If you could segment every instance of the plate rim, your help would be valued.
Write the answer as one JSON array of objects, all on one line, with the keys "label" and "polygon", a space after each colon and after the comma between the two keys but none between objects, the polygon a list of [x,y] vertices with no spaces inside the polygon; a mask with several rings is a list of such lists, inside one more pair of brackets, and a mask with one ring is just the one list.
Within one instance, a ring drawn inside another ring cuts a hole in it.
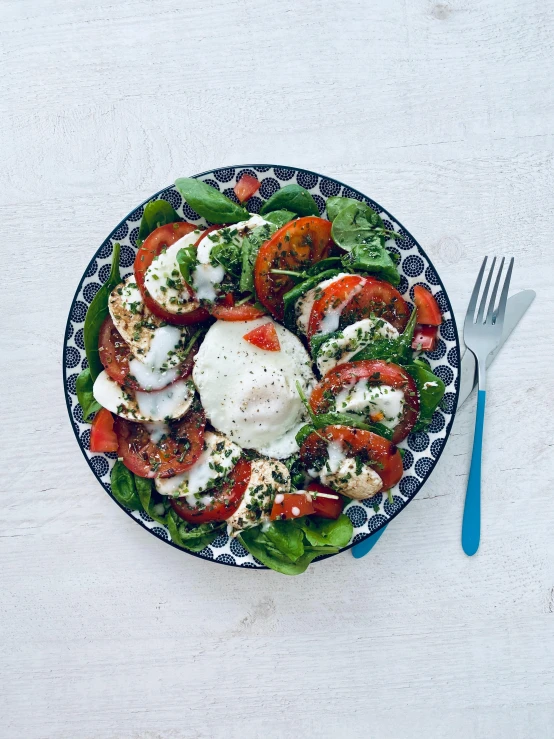
[{"label": "plate rim", "polygon": [[[124,224],[135,211],[176,185],[172,183],[148,197],[132,209],[110,232],[94,253],[84,270],[71,301],[65,326],[64,337],[62,344],[62,372],[65,402],[74,435],[80,450],[94,476],[110,499],[117,504],[128,517],[158,540],[180,551],[206,562],[247,570],[272,570],[266,566],[248,567],[201,556],[199,552],[194,552],[180,547],[171,540],[160,537],[137,518],[110,493],[98,478],[81,442],[72,414],[67,387],[67,371],[65,361],[65,353],[72,310],[80,292],[84,281],[97,253],[111,238],[111,234]],[[441,277],[435,268],[433,262],[419,242],[395,215],[393,217],[395,222],[414,242],[434,271],[447,302],[455,334],[455,341],[458,355],[457,368],[458,374],[454,402],[451,414],[451,419],[445,429],[444,443],[416,493],[397,511],[375,529],[356,542],[352,542],[335,553],[322,555],[313,560],[313,564],[342,554],[376,534],[391,523],[415,498],[431,476],[449,441],[453,424],[457,414],[460,390],[461,354],[460,338],[454,313],[449,296]],[[368,198],[383,211],[391,215],[380,203],[361,191],[333,177],[311,170],[291,165],[262,163],[250,163],[219,166],[189,176],[195,179],[226,169],[244,169],[260,167],[287,169],[314,175],[319,178],[331,180],[364,198]]]}]

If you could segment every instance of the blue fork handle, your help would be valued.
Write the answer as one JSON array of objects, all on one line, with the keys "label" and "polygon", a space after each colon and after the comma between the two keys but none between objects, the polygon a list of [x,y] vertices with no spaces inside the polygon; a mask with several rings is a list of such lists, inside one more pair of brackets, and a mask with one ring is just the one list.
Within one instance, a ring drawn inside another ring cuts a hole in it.
[{"label": "blue fork handle", "polygon": [[486,391],[478,390],[477,408],[472,456],[464,509],[462,529],[462,545],[464,552],[470,557],[477,552],[480,541],[481,515],[481,464]]}]

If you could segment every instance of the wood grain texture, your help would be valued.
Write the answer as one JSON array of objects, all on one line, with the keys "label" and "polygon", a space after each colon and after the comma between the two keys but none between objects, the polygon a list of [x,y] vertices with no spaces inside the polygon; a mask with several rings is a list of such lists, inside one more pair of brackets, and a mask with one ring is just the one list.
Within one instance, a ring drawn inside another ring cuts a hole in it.
[{"label": "wood grain texture", "polygon": [[[177,0],[0,0],[0,221],[4,227],[0,305],[4,317],[0,361],[3,422],[0,426],[2,515],[0,519],[0,736],[20,739],[200,739],[274,737],[509,739],[554,737],[554,300],[552,296],[554,156],[554,6],[541,0],[456,0],[440,3],[423,0],[325,1]],[[220,567],[177,552],[135,526],[102,492],[79,453],[66,413],[61,378],[62,337],[73,293],[90,256],[114,225],[141,200],[177,178],[216,166],[255,161],[297,165],[342,179],[382,203],[414,233],[433,259],[461,319],[480,260],[486,252],[516,256],[513,290],[534,287],[538,298],[491,371],[485,435],[482,547],[471,560],[460,549],[460,526],[472,437],[473,403],[460,411],[446,452],[425,487],[367,558],[357,562],[348,553],[314,566],[299,578]]]}]

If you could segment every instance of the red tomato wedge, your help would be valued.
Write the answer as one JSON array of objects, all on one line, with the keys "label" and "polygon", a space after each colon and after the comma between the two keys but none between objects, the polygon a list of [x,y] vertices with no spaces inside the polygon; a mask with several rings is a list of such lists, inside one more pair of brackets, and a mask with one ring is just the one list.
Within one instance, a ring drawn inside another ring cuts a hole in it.
[{"label": "red tomato wedge", "polygon": [[251,477],[251,463],[244,459],[241,459],[229,474],[226,482],[219,488],[207,492],[206,495],[212,495],[212,502],[202,508],[189,506],[185,498],[174,498],[170,500],[170,504],[178,516],[188,522],[198,524],[215,521],[223,521],[227,519],[238,509]]},{"label": "red tomato wedge", "polygon": [[[99,336],[99,353],[100,359],[108,375],[117,383],[130,389],[141,390],[140,386],[130,373],[129,365],[130,351],[129,347],[116,328],[109,314],[101,325]],[[186,378],[192,371],[197,346],[194,346],[179,367],[178,379]]]},{"label": "red tomato wedge", "polygon": [[236,321],[249,321],[266,315],[265,311],[250,303],[246,303],[239,305],[227,305],[223,303],[216,303],[212,306],[210,306],[209,311],[212,316],[219,320],[235,322]]},{"label": "red tomato wedge", "polygon": [[282,227],[266,242],[261,247],[258,253],[254,270],[254,279],[256,292],[260,301],[275,317],[282,319],[284,312],[282,296],[294,286],[294,280],[290,275],[276,274],[271,271],[277,269],[297,272],[327,257],[333,246],[331,239],[331,223],[321,218],[308,216],[296,220]]},{"label": "red tomato wedge", "polygon": [[256,193],[260,186],[260,182],[254,177],[248,174],[243,174],[240,180],[235,184],[234,191],[236,196],[241,203],[245,202]]},{"label": "red tomato wedge", "polygon": [[164,437],[157,443],[153,442],[145,425],[128,421],[119,417],[115,418],[114,427],[118,442],[117,451],[125,466],[140,477],[154,478],[158,477],[163,478],[173,476],[189,469],[198,459],[203,450],[204,433],[206,422],[204,411],[193,406],[181,420],[171,425],[169,435]]},{"label": "red tomato wedge", "polygon": [[437,326],[431,325],[416,325],[412,342],[412,348],[416,350],[427,351],[434,351],[437,340]]},{"label": "red tomato wedge", "polygon": [[[310,405],[316,414],[324,413],[330,410],[332,397],[337,395],[341,390],[354,384],[360,380],[366,380],[369,384],[380,385],[386,385],[404,392],[404,407],[403,416],[399,424],[395,427],[392,439],[393,443],[398,443],[407,436],[416,423],[419,411],[419,399],[415,382],[409,373],[398,365],[382,360],[360,360],[339,365],[329,371],[314,389],[310,398]],[[380,420],[375,418],[370,420],[376,421]]]},{"label": "red tomato wedge", "polygon": [[434,297],[426,288],[421,285],[414,285],[414,301],[417,311],[417,322],[420,324],[438,326],[442,323],[442,317],[440,309]]},{"label": "red tomato wedge", "polygon": [[118,440],[114,428],[114,421],[111,412],[103,408],[96,414],[92,424],[90,439],[90,451],[95,452],[114,452],[118,450]]},{"label": "red tomato wedge", "polygon": [[321,295],[313,304],[308,324],[307,337],[309,340],[320,328],[321,324],[325,317],[332,311],[337,310],[348,305],[350,297],[363,288],[365,281],[363,277],[356,275],[347,275],[322,289]]},{"label": "red tomato wedge", "polygon": [[312,467],[316,461],[327,456],[326,442],[340,442],[346,454],[353,457],[359,456],[378,473],[382,480],[384,490],[391,488],[402,478],[403,472],[402,458],[395,444],[371,432],[343,426],[329,426],[309,435],[304,442],[300,450],[300,457],[308,467]]},{"label": "red tomato wedge", "polygon": [[184,236],[196,229],[195,225],[184,222],[164,225],[156,229],[147,237],[137,253],[134,264],[135,279],[145,304],[153,314],[172,324],[179,325],[192,325],[205,320],[210,316],[204,308],[197,308],[190,311],[175,314],[166,310],[151,297],[145,286],[145,275],[154,258],[160,254],[163,249],[170,246]]},{"label": "red tomato wedge", "polygon": [[315,511],[312,501],[311,496],[307,496],[304,492],[298,493],[278,494],[275,499],[270,515],[270,520],[282,520],[298,518],[307,515],[312,515]]},{"label": "red tomato wedge", "polygon": [[272,323],[266,323],[252,330],[243,336],[244,340],[261,349],[268,351],[277,352],[281,350],[279,339],[275,327]]},{"label": "red tomato wedge", "polygon": [[343,498],[332,489],[317,482],[311,482],[307,487],[308,491],[314,494],[312,498],[312,503],[315,515],[325,518],[336,519],[341,515],[343,508]]},{"label": "red tomato wedge", "polygon": [[341,312],[340,328],[350,325],[358,321],[375,315],[391,323],[399,332],[403,332],[409,320],[410,312],[408,305],[399,292],[393,286],[386,282],[373,277],[366,277],[361,290],[354,295],[352,299]]}]

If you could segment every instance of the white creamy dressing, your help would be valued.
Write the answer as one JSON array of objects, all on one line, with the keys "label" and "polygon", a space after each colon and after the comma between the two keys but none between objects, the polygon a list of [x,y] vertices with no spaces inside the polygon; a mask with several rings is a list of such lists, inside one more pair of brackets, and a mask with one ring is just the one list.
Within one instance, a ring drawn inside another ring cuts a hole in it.
[{"label": "white creamy dressing", "polygon": [[193,377],[206,413],[213,426],[245,448],[257,450],[269,456],[284,458],[299,450],[293,437],[305,418],[305,411],[296,387],[297,380],[308,396],[315,384],[310,358],[299,339],[281,325],[273,322],[281,347],[280,352],[269,352],[252,345],[243,338],[246,333],[266,323],[268,318],[264,317],[250,322],[228,322],[218,321],[209,329],[195,358]]},{"label": "white creamy dressing", "polygon": [[358,294],[362,289],[364,282],[362,278],[351,290],[345,299],[336,307],[329,307],[327,308],[318,328],[315,335],[319,335],[331,333],[338,330],[341,316],[344,309],[354,296]]},{"label": "white creamy dressing", "polygon": [[178,366],[180,362],[180,358],[177,352],[182,336],[182,331],[179,327],[166,325],[155,329],[153,335],[148,352],[143,356],[130,360],[129,365],[130,372],[135,378],[141,387],[148,391],[161,389],[175,381],[178,375]]},{"label": "white creamy dressing", "polygon": [[143,306],[142,297],[137,285],[134,281],[127,280],[122,287],[121,297],[121,301],[124,307],[129,311],[136,313],[142,312]]},{"label": "white creamy dressing", "polygon": [[[177,260],[177,255],[181,248],[194,244],[202,233],[199,229],[187,234],[170,246],[166,250],[155,257],[145,273],[145,286],[152,298],[170,312],[176,314],[182,312],[183,304],[193,300],[182,278]],[[167,280],[177,281],[178,288],[168,286]]]},{"label": "white creamy dressing", "polygon": [[[366,379],[362,379],[351,385],[342,389],[335,397],[336,412],[358,412],[366,415],[390,429],[394,428],[402,417],[405,403],[404,392],[387,385],[373,385],[368,383]],[[384,418],[372,418],[376,415],[382,414]]]},{"label": "white creamy dressing", "polygon": [[344,452],[342,444],[338,441],[333,440],[328,443],[327,447],[328,457],[327,466],[330,472],[334,474],[339,470],[341,465],[347,457],[347,456]]},{"label": "white creamy dressing", "polygon": [[323,289],[345,277],[348,273],[341,273],[336,276],[323,281],[317,286],[309,290],[302,296],[298,300],[295,307],[297,324],[302,333],[307,334],[310,317],[316,294],[321,292]]},{"label": "white creamy dressing", "polygon": [[156,488],[162,494],[174,497],[184,497],[190,506],[196,507],[198,500],[205,505],[211,502],[211,496],[207,496],[207,500],[195,496],[214,487],[214,483],[227,475],[236,465],[241,455],[241,448],[221,435],[208,432],[204,436],[205,448],[195,464],[187,471],[170,478],[156,480]]},{"label": "white creamy dressing", "polygon": [[353,356],[376,340],[381,338],[394,339],[398,337],[399,333],[389,322],[379,318],[366,318],[344,328],[338,336],[330,338],[321,345],[316,360],[318,368],[323,375],[337,365],[350,361]]},{"label": "white creamy dressing", "polygon": [[144,424],[150,435],[151,440],[154,444],[158,444],[164,436],[168,436],[170,432],[170,428],[166,423],[162,421],[163,422],[147,422]]}]

